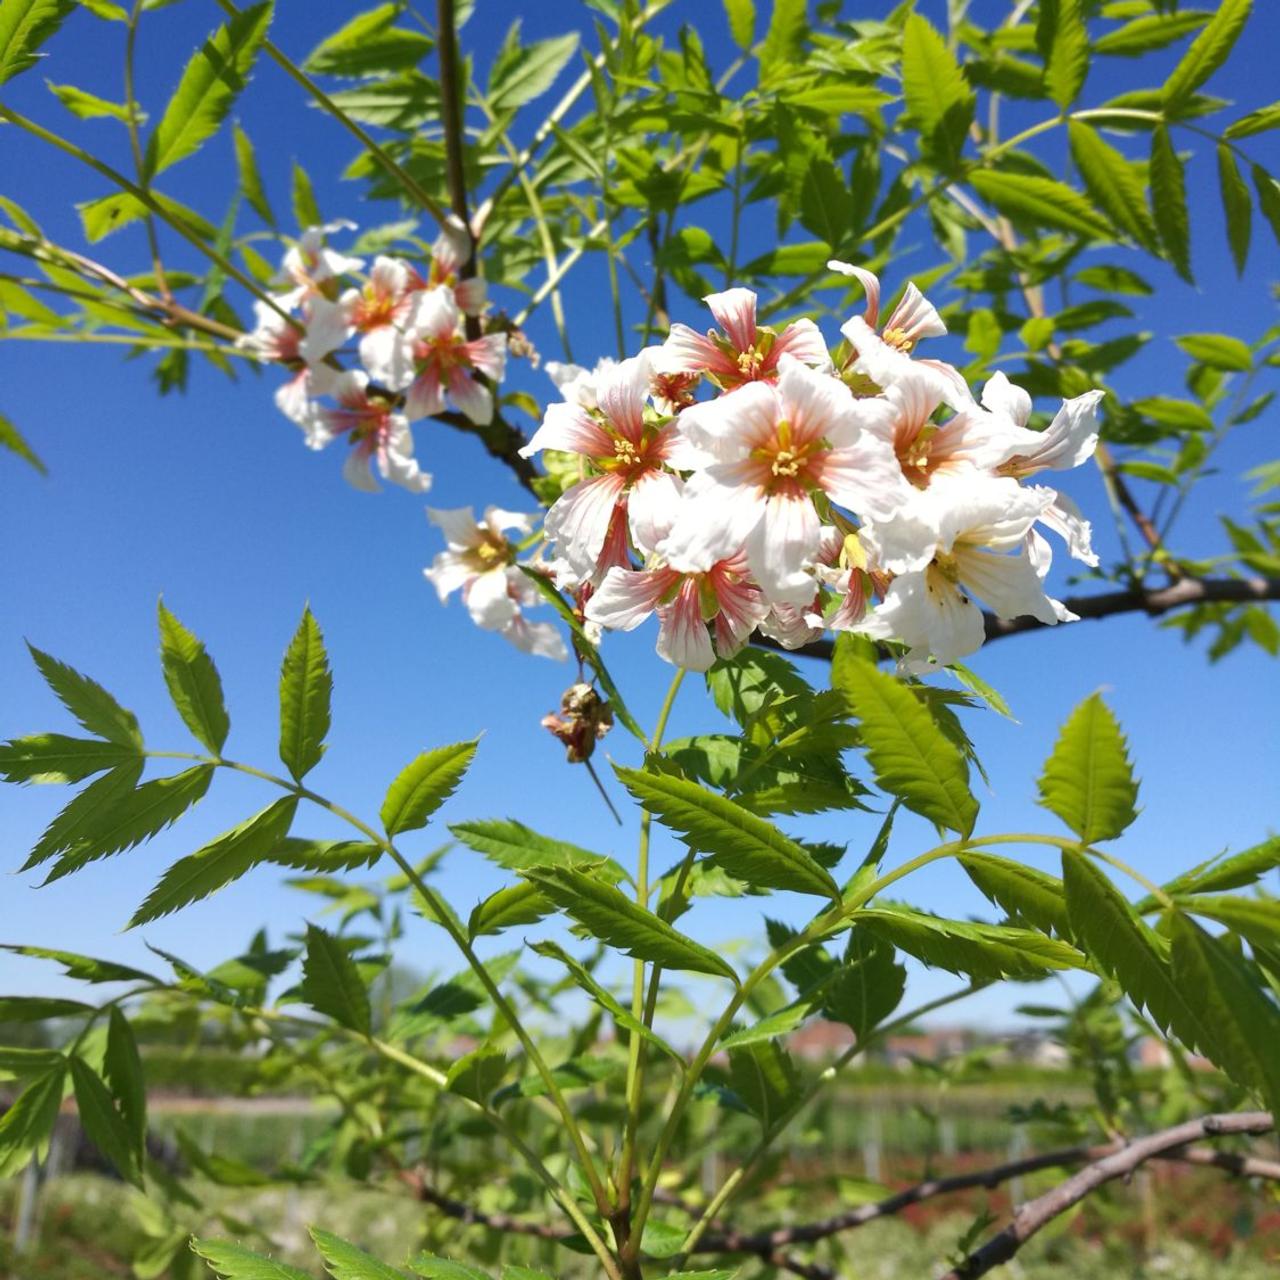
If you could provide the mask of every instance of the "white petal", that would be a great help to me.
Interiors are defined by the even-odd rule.
[[[642,624],[658,606],[661,596],[679,580],[679,575],[670,570],[634,571],[614,566],[608,570],[601,584],[592,595],[585,608],[585,617],[609,629],[630,631]]]
[[[801,318],[789,324],[779,333],[768,358],[774,362],[781,356],[785,355],[809,365],[830,366],[830,354],[820,331],[814,322],[806,318]]]
[[[447,509],[427,507],[426,511],[429,520],[441,530],[450,549],[461,550],[470,549],[480,545],[483,540],[482,532],[475,519],[473,509],[470,505],[457,508]]]
[[[299,343],[299,354],[310,364],[318,364],[345,342],[352,332],[343,307],[322,297],[316,297],[311,304],[306,325],[306,333]]]
[[[411,338],[389,323],[363,333],[359,343],[360,359],[372,380],[393,391],[399,391],[408,386],[414,376],[413,342]]]
[[[997,370],[984,386],[981,396],[981,405],[991,412],[1005,416],[1017,426],[1025,427],[1031,412],[1032,404],[1030,395],[1023,389],[1010,382],[1003,372]]]
[[[576,572],[588,577],[593,572],[604,545],[615,506],[621,494],[621,482],[616,474],[596,477],[579,483],[566,490],[547,513],[544,524],[547,535],[555,542],[558,553],[564,556]]]
[[[1098,566],[1099,560],[1092,547],[1092,533],[1091,524],[1085,517],[1073,500],[1060,491],[1056,491],[1056,498],[1039,516],[1040,522],[1060,535],[1066,541],[1070,555],[1093,567]]]
[[[674,601],[658,609],[661,624],[656,648],[659,655],[666,660],[687,670],[706,671],[714,664],[716,657],[708,630],[702,615],[697,583],[692,578],[683,584]]]
[[[518,616],[500,633],[518,648],[533,655],[546,657],[558,661],[566,661],[569,655],[565,643],[556,626],[548,622],[529,623],[523,616]]]
[[[629,527],[633,541],[642,554],[647,555],[667,536],[674,524],[681,505],[682,483],[677,477],[665,472],[651,470],[644,473],[628,492],[627,504]]]
[[[932,653],[941,664],[954,662],[977,651],[986,637],[981,611],[934,570],[901,575],[894,580],[884,600],[865,621],[854,629],[872,637],[898,639],[912,647],[912,659],[922,660]]]
[[[767,499],[764,515],[745,540],[745,548],[752,572],[768,600],[773,604],[805,605],[813,599],[816,584],[806,569],[819,548],[821,528],[818,516],[809,497],[793,498],[773,494]]]
[[[1025,549],[1016,554],[997,554],[979,550],[961,549],[955,555],[961,582],[988,605],[998,616],[1011,619],[1023,616],[1032,616],[1049,625],[1057,624],[1058,614],[1043,589],[1040,576]]]
[[[607,433],[581,408],[574,404],[561,402],[549,405],[541,424],[528,443],[519,452],[522,457],[530,457],[539,451],[545,449],[584,454],[594,458],[608,457],[614,452],[614,445]]]
[[[766,501],[758,487],[736,483],[730,464],[719,464],[696,474],[685,485],[681,506],[669,535],[658,544],[657,551],[673,568],[690,573],[706,572],[717,562],[740,552],[748,536],[764,516]]]
[[[358,449],[354,448],[349,451],[343,466],[343,476],[353,487],[365,492],[379,492],[379,487],[371,472],[369,455]]]
[[[830,270],[855,278],[862,284],[866,298],[865,322],[874,328],[878,321],[881,293],[880,281],[876,274],[864,268],[837,260],[829,260],[826,265]]]
[[[509,624],[519,613],[519,607],[509,593],[507,566],[502,566],[474,576],[464,593],[464,602],[474,623],[484,630],[500,630]]]
[[[733,345],[738,351],[746,351],[754,345],[757,332],[756,316],[757,295],[749,289],[738,287],[705,296],[704,300]]]
[[[449,395],[457,407],[470,421],[479,425],[487,425],[493,420],[494,402],[492,392],[477,380],[461,370],[454,370],[451,375],[449,385]]]

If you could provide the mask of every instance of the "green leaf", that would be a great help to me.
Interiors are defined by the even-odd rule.
[[[36,64],[40,57],[36,52],[39,46],[52,35],[75,7],[74,0],[6,0],[0,8],[0,85]]]
[[[1121,231],[1152,252],[1157,252],[1158,241],[1155,224],[1145,202],[1143,182],[1130,161],[1101,138],[1095,129],[1071,120],[1068,127],[1072,156],[1090,195]]]
[[[161,601],[158,608],[162,663],[165,680],[174,704],[187,727],[202,745],[215,755],[220,754],[229,730],[229,719],[224,705],[221,682],[216,668],[201,642],[173,615]]]
[[[1028,929],[989,925],[946,919],[895,904],[858,910],[850,917],[926,964],[981,980],[1006,978],[1037,979],[1055,970],[1081,967],[1082,957],[1073,947]]]
[[[1139,16],[1119,27],[1100,36],[1093,44],[1094,53],[1107,55],[1136,57],[1153,50],[1165,47],[1204,25],[1212,14],[1203,10],[1190,10],[1176,13],[1150,14]]]
[[[246,82],[266,35],[274,7],[270,0],[246,8],[215,31],[191,58],[147,145],[144,173],[149,179],[198,150],[217,131]]]
[[[840,686],[858,721],[864,745],[879,786],[940,827],[968,836],[977,817],[978,805],[969,788],[967,764],[963,755],[907,686],[863,659],[850,660]]]
[[[784,1117],[799,1098],[801,1091],[801,1079],[787,1051],[777,1041],[764,1041],[729,1049],[729,1077],[734,1092],[746,1107],[760,1122],[766,1135]]]
[[[357,78],[413,69],[431,51],[434,42],[424,33],[395,27],[394,22],[404,9],[401,4],[385,3],[355,17],[314,49],[302,65],[308,73]]]
[[[135,1145],[121,1115],[116,1109],[110,1092],[99,1076],[80,1057],[71,1057],[70,1069],[80,1121],[87,1137],[126,1181],[141,1185]]]
[[[1097,213],[1090,200],[1062,182],[1036,175],[978,169],[968,179],[979,196],[1012,220],[1040,228],[1054,228],[1090,237],[1111,238],[1111,225]]]
[[[311,1276],[290,1266],[251,1252],[239,1245],[227,1242],[192,1238],[191,1250],[207,1262],[212,1270],[224,1280],[314,1280]]]
[[[578,871],[566,868],[533,868],[522,873],[598,940],[635,958],[652,962],[668,968],[724,976],[737,983],[736,973],[718,954],[686,937],[653,913],[633,902],[617,889]]]
[[[92,1011],[92,1006],[74,1000],[42,997],[12,996],[0,998],[0,1023],[38,1021],[77,1016]]]
[[[952,165],[957,159],[973,116],[975,97],[953,54],[938,31],[922,16],[912,12],[903,24],[902,83],[907,113],[926,141],[933,145],[945,165]]]
[[[77,208],[86,238],[91,243],[95,243],[106,236],[146,217],[150,207],[130,192],[121,191],[80,204]],[[194,234],[212,242],[216,237],[218,232],[210,223],[190,208],[154,190],[150,194],[152,200],[171,218],[180,222]]]
[[[1273,1049],[1280,1040],[1280,1012],[1241,960],[1220,942],[1177,911],[1171,915],[1173,980],[1199,1013],[1208,1031],[1199,1049],[1235,1080],[1261,1092],[1272,1110],[1280,1106],[1280,1057]]]
[[[1251,237],[1252,203],[1248,188],[1241,175],[1231,149],[1220,142],[1217,147],[1217,155],[1220,190],[1227,230],[1227,236],[1238,275],[1242,277],[1247,263]]]
[[[1192,43],[1164,84],[1163,95],[1167,110],[1175,115],[1195,93],[1227,59],[1252,11],[1252,0],[1220,0],[1212,18]]]
[[[89,733],[140,752],[143,744],[136,717],[133,713],[121,707],[101,685],[28,643],[29,651],[46,682],[71,713]]]
[[[103,817],[122,795],[133,791],[142,772],[143,761],[138,758],[112,769],[85,787],[58,813],[45,829],[20,870],[24,872],[91,837],[100,827]]]
[[[10,1177],[17,1173],[33,1158],[42,1159],[47,1150],[51,1134],[58,1117],[65,1082],[67,1061],[59,1056],[57,1064],[31,1081],[19,1096],[0,1117],[0,1178]]]
[[[1268,947],[1280,944],[1280,901],[1273,899],[1199,895],[1182,897],[1176,900],[1185,911],[1218,921],[1256,946]]]
[[[1247,372],[1252,366],[1252,354],[1248,345],[1238,338],[1226,334],[1210,333],[1185,334],[1175,339],[1178,346],[1190,357],[1214,368],[1229,371]]]
[[[1259,207],[1271,227],[1275,239],[1280,243],[1280,183],[1265,170],[1256,164],[1251,167],[1251,174],[1259,201]]]
[[[1162,122],[1153,132],[1149,172],[1152,213],[1166,256],[1185,280],[1192,283],[1189,217],[1187,207],[1183,165],[1174,148],[1168,128]]]
[[[808,32],[807,0],[774,0],[768,28],[758,53],[761,84],[782,78],[773,75],[801,61]]]
[[[1280,835],[1222,860],[1214,860],[1179,876],[1165,885],[1166,892],[1172,895],[1219,892],[1248,886],[1280,865]]]
[[[839,889],[831,875],[805,849],[768,822],[739,805],[695,783],[674,776],[614,766],[618,777],[638,801],[665,825],[681,833],[689,846],[711,855],[716,864],[754,887],[786,889],[839,900]]]
[[[295,779],[300,781],[321,759],[325,750],[324,739],[329,730],[332,679],[321,631],[308,606],[284,657],[280,682],[280,758]]]
[[[959,856],[959,861],[981,892],[989,899],[1011,916],[1019,916],[1045,932],[1052,931],[1063,937],[1070,937],[1062,880],[1028,866],[992,854],[968,852]]]
[[[843,963],[832,975],[825,992],[824,1016],[849,1026],[860,1044],[866,1041],[872,1030],[898,1007],[905,991],[906,969],[895,958],[893,947],[866,929],[855,926],[851,931]]]
[[[468,768],[477,748],[478,739],[439,748],[423,753],[402,770],[389,788],[381,810],[381,820],[388,835],[392,836],[425,826],[429,818],[454,791]]]
[[[403,1274],[336,1236],[317,1227],[310,1227],[310,1234],[325,1263],[327,1269],[336,1280],[404,1280]]]
[[[743,51],[749,50],[754,40],[756,16],[755,0],[724,0],[724,5],[731,35],[736,45]]]
[[[268,859],[271,852],[287,834],[297,806],[297,797],[292,795],[281,798],[262,811],[170,867],[129,922],[129,928],[152,921],[208,896],[244,874],[258,863]]]
[[[114,1005],[110,1009],[103,1070],[113,1098],[132,1144],[140,1168],[144,1165],[147,1115],[145,1076],[135,1036],[127,1019],[118,1006]]]
[[[130,119],[130,112],[127,104],[111,102],[72,85],[61,85],[47,82],[49,89],[64,107],[80,119],[111,118],[126,122]]]
[[[90,984],[113,982],[154,981],[151,975],[137,969],[110,961],[101,960],[67,951],[28,945],[0,944],[0,949],[31,958],[46,959],[61,965],[70,978]]]
[[[853,228],[854,210],[852,198],[838,168],[831,160],[821,156],[814,156],[810,160],[801,186],[799,212],[800,222],[806,229],[819,236],[834,250],[841,245]]]
[[[597,981],[585,967],[556,943],[549,941],[532,944],[532,949],[537,953],[557,960],[567,968],[577,984],[602,1008],[609,1013],[619,1027],[631,1034],[636,1034],[672,1058],[683,1067],[683,1059],[675,1049],[643,1023],[635,1018],[613,995]]]
[[[32,782],[46,784],[73,783],[107,769],[136,762],[138,754],[134,748],[96,739],[78,739],[59,734],[40,734],[0,743],[0,777],[9,782]]]
[[[276,218],[268,200],[258,166],[252,140],[237,122],[233,127],[233,138],[241,193],[249,204],[268,226],[276,227]]]
[[[42,475],[48,475],[47,469],[42,461],[30,447],[25,439],[9,419],[0,414],[0,446],[13,453],[25,461]]]
[[[1093,963],[1103,972],[1114,978],[1138,1008],[1145,1008],[1162,1030],[1173,1032],[1190,1047],[1202,1049],[1207,1035],[1197,1006],[1191,1002],[1169,969],[1166,943],[1143,922],[1105,874],[1089,857],[1074,850],[1063,850],[1062,857],[1066,903],[1072,934]]]
[[[1043,37],[1037,31],[1037,40],[1046,51],[1045,86],[1051,99],[1065,111],[1077,98],[1086,79],[1089,63],[1089,43],[1081,0],[1040,0],[1040,22],[1046,25]]]
[[[271,853],[270,862],[293,869],[329,873],[334,873],[371,867],[379,861],[385,852],[380,845],[369,841],[343,840],[318,840],[290,837]]]
[[[315,924],[308,924],[300,995],[311,1007],[342,1025],[366,1035],[371,1031],[371,1011],[368,992],[357,965],[342,942]]]
[[[535,42],[524,47],[518,43],[518,20],[511,37],[495,59],[488,81],[488,98],[491,109],[496,113],[515,110],[547,92],[577,50],[579,38],[576,32]]]
[[[622,879],[622,869],[613,861],[569,843],[544,836],[514,820],[493,819],[452,824],[449,830],[457,839],[505,869],[515,871],[536,867],[575,867],[581,869],[607,865],[616,872],[615,879]]]
[[[554,906],[536,886],[522,882],[501,889],[482,900],[473,910],[468,920],[468,937],[473,940],[477,937],[497,934],[508,928],[536,923],[554,911]]]
[[[1040,803],[1058,816],[1086,844],[1118,837],[1136,818],[1137,786],[1127,752],[1126,743],[1116,719],[1097,692],[1079,704],[1064,725],[1038,782]]]
[[[508,1068],[507,1058],[503,1051],[493,1046],[483,1046],[462,1056],[451,1065],[446,1078],[446,1090],[484,1105],[501,1084]],[[418,1270],[417,1264],[410,1264],[414,1270]]]
[[[300,228],[319,227],[324,221],[316,199],[311,181],[305,169],[295,160],[292,171],[291,200],[295,221]]]
[[[1251,112],[1228,126],[1223,132],[1223,138],[1233,140],[1280,128],[1280,101]]]
[[[55,851],[62,854],[44,883],[51,883],[95,860],[120,852],[153,837],[174,822],[205,796],[213,776],[214,765],[199,765],[176,775],[152,780],[133,790],[119,791],[91,819],[75,827],[75,837],[62,850],[46,851],[43,839],[28,859],[26,866],[33,866]],[[76,800],[82,800],[93,788],[88,788]]]

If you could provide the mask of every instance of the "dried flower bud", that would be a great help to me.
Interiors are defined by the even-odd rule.
[[[568,688],[562,696],[559,714],[548,714],[540,723],[565,745],[568,763],[585,763],[593,753],[597,742],[607,734],[614,724],[610,706],[592,686],[584,682],[578,682]]]

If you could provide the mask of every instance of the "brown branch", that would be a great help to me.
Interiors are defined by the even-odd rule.
[[[1183,578],[1167,586],[1153,589],[1138,588],[1063,599],[1064,605],[1081,619],[1101,619],[1128,613],[1145,613],[1153,618],[1175,609],[1208,603],[1254,603],[1280,600],[1280,578]],[[1022,633],[1046,630],[1048,625],[1028,616],[1006,620],[985,612],[984,621],[987,641]],[[834,641],[822,639],[793,651],[799,655],[831,660]],[[757,637],[757,642],[774,647],[769,641]]]
[[[430,1185],[420,1170],[405,1169],[398,1172],[399,1179],[421,1201],[435,1206],[447,1216],[468,1224],[479,1225],[499,1233],[532,1236],[545,1240],[560,1241],[570,1238],[569,1234],[545,1223],[528,1221],[505,1213],[482,1211],[437,1190]]]
[[[1138,1139],[1116,1152],[1093,1162],[1045,1194],[1019,1207],[1008,1226],[944,1275],[941,1280],[974,1280],[1011,1259],[1030,1238],[1056,1218],[1106,1183],[1128,1175],[1148,1161],[1201,1138],[1235,1134],[1256,1134],[1268,1132],[1275,1126],[1272,1116],[1264,1111],[1208,1116]]]

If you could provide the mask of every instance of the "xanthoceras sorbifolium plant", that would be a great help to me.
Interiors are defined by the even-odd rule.
[[[1085,700],[1066,722],[1040,777],[1039,800],[1068,833],[984,833],[970,781],[969,742],[952,708],[971,700],[879,669],[862,640],[842,640],[829,690],[812,689],[781,655],[747,649],[708,672],[709,691],[737,719],[740,735],[665,741],[665,724],[684,674],[679,669],[640,768],[615,767],[618,780],[640,806],[639,855],[630,865],[501,818],[455,822],[456,857],[486,857],[514,878],[464,915],[430,883],[443,852],[420,856],[419,834],[464,779],[476,742],[427,749],[393,777],[377,817],[363,818],[306,785],[327,744],[332,678],[317,620],[305,611],[281,668],[279,764],[265,768],[224,755],[230,723],[217,670],[203,644],[162,604],[159,613],[164,682],[198,750],[152,750],[133,715],[92,679],[33,647],[36,666],[81,729],[16,738],[0,746],[0,770],[10,783],[85,784],[51,823],[26,862],[56,879],[139,844],[181,818],[228,769],[260,780],[267,802],[251,817],[171,866],[135,910],[131,928],[186,909],[263,863],[303,872],[344,914],[337,930],[313,923],[273,947],[263,933],[242,957],[205,973],[162,951],[162,973],[24,945],[87,984],[120,983],[107,1002],[11,997],[0,1006],[6,1019],[62,1022],[62,1047],[4,1052],[25,1087],[0,1121],[0,1168],[11,1172],[44,1147],[68,1087],[90,1138],[123,1176],[146,1188],[167,1185],[147,1148],[146,1078],[134,1030],[194,1008],[217,1021],[231,1044],[254,1045],[277,1080],[308,1068],[347,1105],[333,1118],[326,1175],[323,1148],[284,1178],[342,1177],[412,1185],[414,1140],[387,1125],[395,1114],[470,1118],[531,1173],[524,1208],[551,1215],[607,1275],[661,1274],[668,1258],[733,1249],[718,1225],[754,1166],[847,1062],[917,1014],[901,1009],[908,956],[957,975],[950,1003],[993,983],[1078,970],[1127,995],[1134,1016],[1216,1064],[1226,1099],[1276,1098],[1270,904],[1239,893],[1277,864],[1276,841],[1200,865],[1162,885],[1148,883],[1110,850],[1136,816],[1138,787],[1120,728],[1100,695]],[[687,1157],[672,1143],[708,1106],[755,1122],[756,1150],[704,1204],[673,1210],[657,1191]],[[755,963],[734,961],[679,926],[694,896],[799,894],[812,908],[800,929],[769,922]],[[441,931],[457,954],[457,975],[386,1005],[387,948],[405,928]],[[940,859],[957,859],[1003,917],[996,924],[943,918],[908,906],[911,881]],[[814,1016],[845,1024],[853,1040],[832,1068],[816,1073],[788,1054],[787,1037]],[[824,807],[847,810],[853,853],[788,835],[774,820]],[[696,980],[701,1029],[692,1048],[676,1047],[655,1016],[661,1000]],[[571,987],[589,1002],[575,1057],[560,1059],[566,1037],[530,1019]],[[902,805],[934,823],[941,842],[901,858],[891,856],[893,813]],[[194,1247],[221,1275],[249,1276],[268,1264],[245,1246],[203,1239]],[[378,1264],[318,1229],[315,1243],[336,1274],[377,1275]],[[689,852],[663,875],[651,875],[647,855],[654,820],[684,840]],[[408,915],[348,879],[393,863],[393,894],[408,894]],[[349,840],[307,838],[307,813],[318,808],[352,828]],[[520,975],[525,947],[563,971],[555,985]],[[190,1149],[193,1173],[235,1183],[241,1174]],[[635,980],[631,999],[615,993],[612,956],[630,958]],[[1020,860],[1018,850],[1060,861],[1061,877]],[[1138,882],[1146,896],[1131,903],[1110,872]],[[1130,1102],[1110,1098],[1116,1123],[1135,1123]],[[414,1264],[426,1276],[453,1274],[426,1255]],[[846,768],[857,751],[875,791]],[[477,948],[495,936],[507,950],[483,960]],[[591,948],[558,939],[567,923]],[[379,1104],[354,1104],[353,1087]]]

